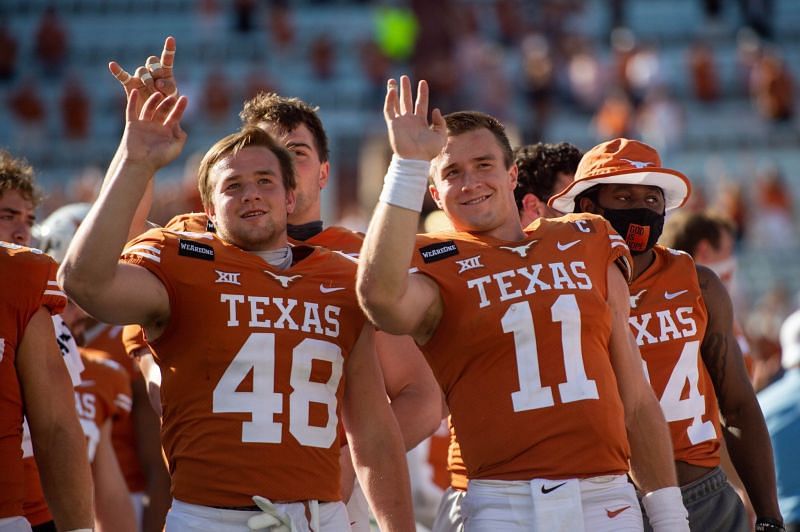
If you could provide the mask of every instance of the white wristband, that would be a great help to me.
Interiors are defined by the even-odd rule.
[[[379,200],[384,203],[418,212],[421,212],[427,186],[430,167],[430,161],[403,159],[394,155],[384,180],[384,185]]]
[[[689,532],[688,513],[683,503],[680,488],[676,487],[666,487],[648,493],[642,498],[642,502],[651,526],[655,532]]]

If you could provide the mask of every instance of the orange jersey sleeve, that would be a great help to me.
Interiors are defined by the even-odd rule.
[[[150,344],[162,372],[162,440],[173,482],[173,497],[186,502],[221,507],[250,506],[253,493],[278,501],[340,499],[337,430],[344,383],[342,377],[347,359],[366,321],[355,300],[355,262],[321,248],[298,246],[293,249],[295,263],[279,273],[257,256],[225,243],[213,235],[164,230],[152,230],[130,244],[123,254],[123,260],[146,268],[163,282],[170,299],[170,321],[161,336]]]
[[[629,451],[622,407],[608,349],[612,320],[607,302],[607,268],[614,263],[631,264],[627,246],[602,218],[590,215],[568,215],[559,219],[541,220],[529,227],[525,241],[511,243],[454,232],[419,237],[414,267],[437,282],[443,303],[443,314],[434,335],[422,348],[445,394],[469,478],[512,480],[583,477],[627,472]]]
[[[213,227],[205,213],[189,213],[177,215],[167,222],[165,228],[179,231],[194,232],[201,233],[211,231]]]
[[[22,444],[23,403],[21,389],[16,370],[16,359],[20,343],[30,320],[41,307],[45,307],[52,313],[59,313],[66,304],[66,297],[58,287],[55,278],[57,265],[51,258],[38,250],[0,241],[0,333],[0,462],[3,471],[0,475],[0,518],[23,515],[23,504],[25,489]]]
[[[688,254],[656,245],[656,260],[630,285],[631,301],[630,325],[645,363],[646,373],[660,404],[670,429],[675,459],[703,467],[719,466],[720,431],[717,398],[711,380],[700,353],[708,318],[698,281],[694,262]]]
[[[138,325],[128,325],[124,327],[122,335],[123,345],[128,356],[133,356],[134,352],[144,347],[149,347],[144,337],[143,329]]]

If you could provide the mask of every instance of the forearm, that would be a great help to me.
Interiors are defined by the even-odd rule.
[[[33,434],[34,451],[46,500],[55,522],[59,530],[68,530],[93,527],[93,485],[87,455],[85,438],[76,417],[67,415],[55,417],[45,433]]]
[[[135,515],[129,492],[111,444],[111,420],[108,420],[102,431],[100,444],[98,446],[92,467],[95,484],[95,509],[97,530],[120,532],[132,532],[136,531]]]
[[[373,426],[380,430],[372,430],[370,436],[350,444],[357,477],[374,513],[380,529],[386,531],[415,531],[409,479],[405,456],[397,427],[390,418],[386,423],[378,423]],[[394,424],[394,431],[390,428]]]
[[[375,318],[396,303],[408,289],[408,270],[414,247],[419,218],[418,212],[380,202],[377,206],[372,218],[361,249],[358,278],[358,291],[361,300],[371,318]],[[375,321],[384,331],[395,333],[389,323],[385,324]]]
[[[780,512],[777,500],[775,471],[771,444],[766,426],[760,409],[754,399],[752,403],[744,404],[737,415],[728,415],[722,428],[729,454],[736,470],[743,483],[757,516],[780,520]]]
[[[60,280],[67,290],[77,290],[84,291],[101,290],[104,285],[112,280],[120,253],[128,239],[134,215],[153,172],[141,165],[122,161],[117,171],[103,191],[84,221],[78,229],[59,272]]]
[[[628,436],[631,449],[631,476],[641,491],[646,493],[665,487],[678,486],[674,464],[674,460],[670,434],[662,412],[654,397],[652,401],[648,399],[628,417]]]

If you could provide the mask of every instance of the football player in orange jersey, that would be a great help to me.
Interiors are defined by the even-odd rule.
[[[428,125],[428,84],[420,81],[416,104],[412,100],[410,79],[403,75],[400,85],[390,79],[384,112],[394,155],[362,249],[357,285],[361,305],[379,328],[397,334],[411,334],[422,348],[445,394],[470,480],[463,506],[466,530],[642,530],[635,492],[625,476],[629,470],[646,492],[645,500],[656,530],[689,530],[676,482],[667,427],[651,389],[643,378],[640,359],[628,325],[628,251],[621,238],[599,216],[575,215],[553,220],[539,219],[523,232],[513,194],[518,175],[502,124],[478,112],[453,113],[444,118],[436,108]],[[414,238],[429,173],[434,177],[429,190],[456,230]],[[407,271],[412,259],[418,272]]]
[[[631,139],[614,139],[590,149],[581,160],[574,182],[550,199],[550,205],[563,212],[588,212],[603,215],[626,240],[634,258],[633,279],[630,285],[630,323],[643,357],[645,371],[658,397],[671,431],[676,468],[692,530],[705,531],[749,530],[751,525],[742,503],[719,468],[720,439],[723,435],[733,463],[744,484],[757,515],[756,530],[783,530],[781,515],[778,507],[770,440],[733,331],[732,306],[724,286],[710,269],[695,264],[688,254],[655,245],[662,230],[666,212],[684,205],[690,193],[689,181],[682,173],[662,166],[659,155],[652,147]],[[721,425],[718,412],[724,417]]]
[[[339,226],[324,227],[321,218],[321,192],[328,184],[330,166],[327,134],[315,108],[300,99],[261,93],[244,103],[240,117],[245,125],[258,126],[269,132],[293,154],[297,182],[295,210],[288,215],[287,232],[292,241],[321,246],[357,257],[364,236]],[[422,355],[410,337],[393,336],[379,331],[376,335],[377,350],[387,394],[391,401],[391,408],[397,419],[407,451],[413,448],[436,429],[441,418],[440,392],[435,380]],[[175,48],[174,38],[168,37],[160,58],[152,56],[132,76],[112,62],[111,69],[128,93],[134,88],[148,91],[159,90],[166,95],[178,91],[173,75]],[[343,460],[343,498],[348,501],[348,510],[354,530],[368,530],[368,509],[361,489],[357,484],[351,498],[354,477],[350,460]],[[191,230],[205,230],[204,217],[194,218],[182,218],[186,228],[194,226]]]
[[[118,167],[76,235],[59,272],[66,289],[82,307],[107,323],[141,323],[162,369],[162,442],[170,464],[174,501],[167,518],[167,530],[241,530],[246,526],[280,525],[305,530],[343,530],[350,526],[340,496],[338,425],[341,411],[359,476],[383,530],[412,530],[413,520],[401,436],[382,391],[380,373],[374,357],[372,335],[354,298],[354,262],[324,249],[287,245],[286,216],[295,208],[292,156],[260,128],[246,128],[219,141],[205,156],[199,172],[199,187],[206,210],[217,234],[155,229],[132,241],[118,263],[135,210],[155,172],[179,155],[186,138],[178,123],[188,100],[154,93],[142,107],[134,90],[129,99]]]
[[[566,142],[556,144],[539,143],[520,147],[514,150],[514,163],[517,169],[517,185],[513,192],[522,227],[526,227],[538,218],[561,216],[558,212],[547,205],[549,198],[572,181],[581,155],[578,148]],[[467,473],[452,423],[448,423],[450,430],[450,443],[447,455],[447,466],[450,473],[450,483],[441,500],[432,529],[433,532],[463,532],[464,524],[460,506],[467,489]]]
[[[70,376],[79,381],[80,370],[68,356],[70,352],[67,342],[71,337],[68,333],[56,343],[56,325],[61,330],[61,321],[49,320],[45,307],[53,313],[62,311],[67,300],[55,283],[55,264],[37,250],[31,251],[17,246],[29,244],[34,220],[34,212],[41,195],[35,184],[32,167],[0,149],[0,241],[2,245],[3,280],[9,284],[0,289],[0,305],[4,309],[3,325],[11,328],[0,332],[0,386],[2,401],[2,418],[13,425],[4,424],[1,463],[5,486],[0,488],[0,530],[30,530],[28,522],[12,516],[22,516],[24,498],[29,488],[24,477],[29,469],[36,478],[37,489],[41,493],[40,476],[59,525],[65,529],[92,525],[91,479],[84,451],[85,441],[72,406],[71,384],[62,385],[62,369],[52,366],[52,360],[64,359]],[[32,292],[38,287],[43,289],[35,296],[43,303],[30,308],[31,313],[18,320],[5,312],[13,312],[15,303],[26,302],[25,291]],[[24,439],[19,438],[22,421],[22,402],[24,398],[27,420]],[[48,511],[42,521],[36,524],[56,528]],[[30,450],[29,468],[24,465],[23,456],[27,456]],[[32,458],[34,448],[38,452],[36,462]],[[23,327],[13,332],[13,323]],[[16,374],[14,352],[17,348]],[[51,276],[45,279],[49,267]],[[16,425],[18,413],[20,425]]]

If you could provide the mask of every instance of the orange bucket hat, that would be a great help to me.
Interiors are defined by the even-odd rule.
[[[662,167],[660,157],[655,149],[639,141],[622,138],[618,138],[595,146],[582,157],[577,169],[574,181],[561,191],[550,198],[548,205],[562,212],[570,213],[575,211],[575,198],[593,186],[601,184],[624,184],[656,186],[663,190],[665,201],[665,207],[667,211],[680,207],[687,201],[691,191],[690,181],[685,175],[675,170]]]

